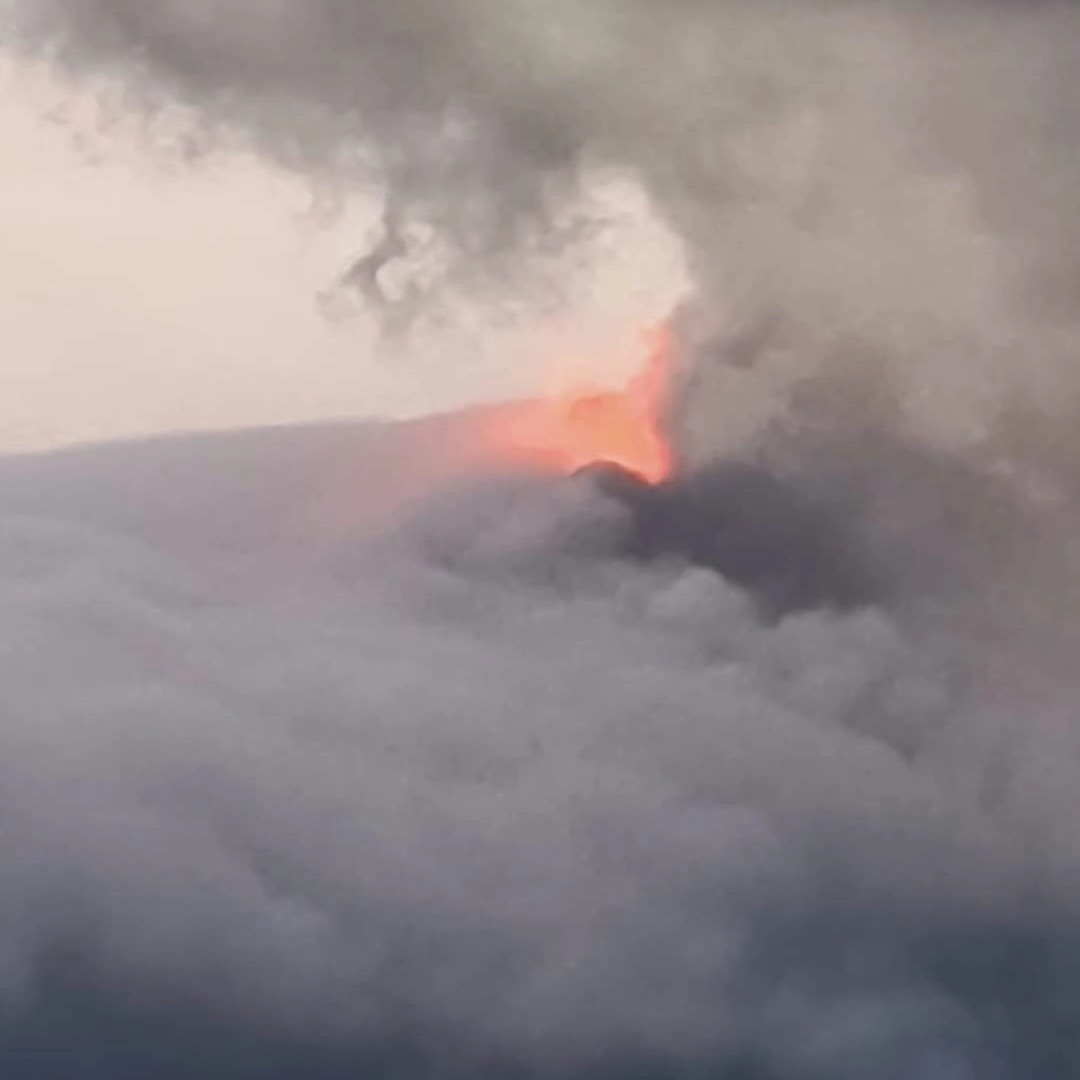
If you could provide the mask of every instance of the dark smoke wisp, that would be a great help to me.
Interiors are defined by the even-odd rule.
[[[867,606],[884,598],[884,576],[872,570],[870,555],[843,520],[799,493],[796,487],[762,468],[744,464],[718,465],[649,485],[616,466],[600,464],[580,474],[628,508],[632,521],[626,543],[628,552],[644,560],[680,559],[711,570],[755,595],[765,615],[776,617],[798,610],[832,606],[839,610]]]

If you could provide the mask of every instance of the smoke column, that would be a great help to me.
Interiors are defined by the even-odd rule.
[[[391,231],[433,225],[443,257],[459,272],[502,277],[548,243],[569,239],[589,206],[576,199],[591,177],[617,171],[644,185],[658,212],[683,239],[702,294],[690,334],[764,362],[772,381],[791,381],[782,357],[795,351],[798,372],[843,353],[859,365],[900,372],[906,395],[935,399],[914,407],[924,423],[962,440],[981,428],[998,394],[1025,392],[1037,407],[1060,402],[1072,327],[1076,272],[1068,230],[1077,167],[1072,145],[1078,12],[1073,4],[949,0],[945,3],[683,0],[660,5],[639,0],[533,3],[522,0],[404,0],[400,3],[83,0],[7,0],[13,42],[94,79],[122,82],[132,102],[158,113],[184,108],[224,140],[247,139],[294,168],[361,179],[385,192]],[[401,249],[390,238],[361,267],[361,278]],[[728,397],[740,379],[714,370],[715,397]],[[717,408],[713,393],[696,396],[706,417]]]
[[[376,187],[386,199],[388,239],[357,272],[378,279],[381,259],[422,258],[420,235],[439,249],[449,281],[525,289],[529,266],[589,222],[589,186],[615,174],[638,184],[685,248],[695,290],[671,320],[684,356],[669,424],[684,470],[654,489],[601,469],[569,478],[516,467],[506,439],[528,405],[419,422],[167,440],[2,463],[0,474],[0,800],[5,868],[0,919],[1,1060],[12,1077],[577,1076],[971,1080],[1068,1077],[1080,1062],[1080,894],[1077,531],[1075,192],[1080,10],[1073,3],[559,0],[7,0],[6,41],[91,85],[123,86],[133,108],[195,124],[298,171]]]

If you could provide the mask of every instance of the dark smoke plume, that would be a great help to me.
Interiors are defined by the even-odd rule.
[[[655,484],[646,483],[617,466],[599,464],[580,473],[629,509],[630,522],[625,539],[627,555],[646,560],[680,559],[714,571],[755,595],[763,614],[777,616],[800,610],[830,606],[843,610],[866,605],[883,598],[885,584],[873,570],[870,555],[856,535],[847,535],[843,519],[802,496],[797,488],[762,469],[744,464],[717,466]]]

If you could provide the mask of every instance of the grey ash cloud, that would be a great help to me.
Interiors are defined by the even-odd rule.
[[[670,423],[685,471],[654,491],[609,474],[563,478],[521,475],[471,449],[484,414],[394,425],[169,440],[3,462],[0,468],[0,989],[6,1013],[0,1062],[11,1077],[451,1075],[991,1080],[1067,1077],[1078,1059],[1077,643],[1080,639],[1075,350],[1075,4],[571,0],[306,0],[11,0],[7,40],[82,78],[124,85],[135,107],[191,110],[212,136],[246,140],[280,164],[379,187],[391,221],[432,227],[459,271],[492,280],[572,236],[589,178],[615,170],[639,183],[685,248],[695,290],[675,320],[686,358]]]
[[[422,248],[427,235],[451,275],[520,288],[532,260],[580,235],[593,179],[615,173],[638,183],[682,243],[697,287],[698,336],[718,341],[687,419],[697,443],[712,444],[708,425],[751,349],[796,351],[803,373],[834,365],[837,354],[899,375],[911,410],[949,431],[991,421],[1001,396],[1027,395],[1035,408],[1072,414],[1077,388],[1065,371],[1075,338],[1075,245],[1067,223],[1075,218],[1075,50],[1080,37],[1080,8],[1069,2],[1026,4],[957,0],[936,4],[882,0],[676,0],[663,4],[639,0],[402,0],[394,4],[365,0],[7,0],[8,40],[89,81],[126,87],[127,103],[166,117],[179,106],[213,139],[247,142],[300,172],[362,184],[386,197],[391,234],[375,251]],[[936,405],[926,404],[928,381],[938,390]]]

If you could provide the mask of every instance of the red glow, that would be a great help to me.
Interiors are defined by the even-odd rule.
[[[556,395],[538,404],[537,411],[514,435],[515,448],[531,460],[549,468],[568,473],[595,462],[614,463],[653,483],[666,479],[673,471],[673,455],[662,430],[662,414],[666,399],[673,356],[673,344],[669,332],[662,330],[648,336],[649,352],[642,370],[623,388],[614,390],[581,390]]]

